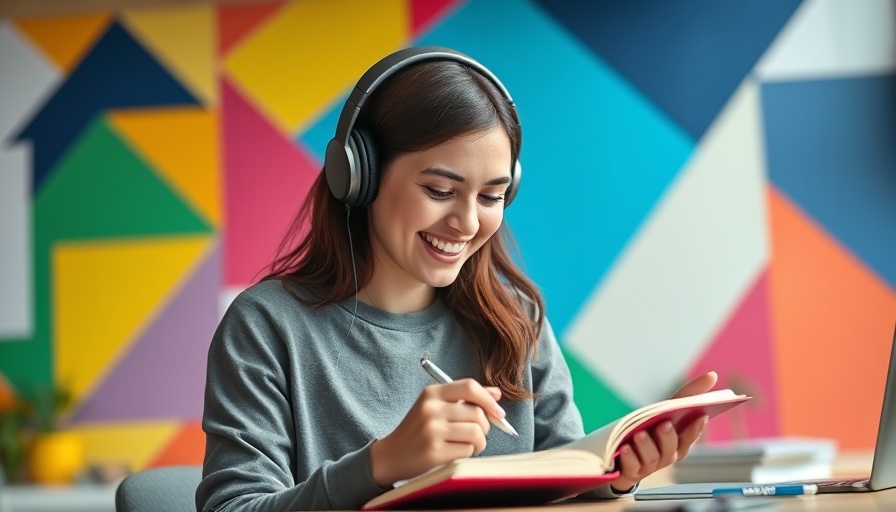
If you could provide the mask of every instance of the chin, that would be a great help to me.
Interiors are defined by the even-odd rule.
[[[454,283],[457,279],[459,272],[454,272],[450,274],[444,274],[435,276],[431,276],[427,279],[423,280],[426,284],[435,288],[443,288],[448,286]]]

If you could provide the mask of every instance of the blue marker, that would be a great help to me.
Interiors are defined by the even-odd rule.
[[[726,488],[719,488],[712,491],[712,497],[757,496],[788,496],[811,495],[816,494],[818,487],[812,484],[796,484],[794,485],[786,484],[780,485],[760,485]]]

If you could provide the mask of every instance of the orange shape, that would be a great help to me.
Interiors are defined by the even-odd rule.
[[[191,205],[193,210],[211,225],[221,226],[221,186],[219,159],[217,117],[214,112],[195,107],[170,108],[119,110],[110,114],[111,125],[147,161],[164,182],[170,185]]]
[[[270,3],[262,3],[223,5],[218,8],[218,56],[224,56],[263,22],[283,5],[282,1]]]
[[[808,435],[836,438],[842,449],[871,449],[874,445],[896,317],[896,291],[803,212],[779,190],[772,188],[768,191],[772,240],[771,291],[781,435]]]
[[[200,422],[192,422],[184,424],[178,433],[172,437],[168,445],[163,448],[157,456],[148,466],[151,467],[177,465],[199,465],[203,462],[205,446],[205,435]]]
[[[87,51],[105,30],[112,17],[107,12],[98,14],[81,14],[52,17],[29,18],[16,20],[16,24],[21,31],[28,36],[43,53],[61,69],[67,72],[75,68]]]

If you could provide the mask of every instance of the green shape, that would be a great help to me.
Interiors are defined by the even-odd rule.
[[[589,433],[605,425],[634,410],[632,406],[622,400],[611,388],[584,366],[576,356],[565,349],[561,348],[563,354],[572,375],[574,400],[582,416],[585,432]]]
[[[207,234],[214,230],[163,183],[159,181],[157,174],[147,167],[110,128],[102,117],[97,117],[72,144],[66,155],[60,159],[44,183],[33,203],[34,235],[33,239],[35,320],[34,331],[30,337],[4,340],[0,344],[0,370],[18,390],[53,385],[53,351],[52,280],[51,255],[53,246],[61,241],[181,234]]]
[[[164,184],[152,170],[119,139],[102,118],[97,118],[87,129],[79,142],[44,183],[36,200],[35,215],[39,243],[69,239],[102,238],[133,236],[211,233],[212,228]]]

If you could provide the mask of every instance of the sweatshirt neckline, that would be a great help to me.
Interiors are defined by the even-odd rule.
[[[413,331],[427,328],[437,322],[447,313],[448,309],[438,296],[431,305],[421,311],[409,313],[393,313],[378,309],[359,300],[357,302],[357,317],[372,324],[388,329],[400,331]],[[356,297],[352,296],[337,304],[351,315],[355,312]]]

